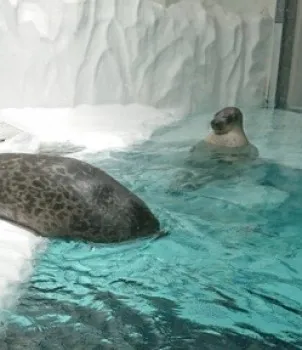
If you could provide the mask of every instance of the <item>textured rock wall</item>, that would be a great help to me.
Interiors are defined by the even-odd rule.
[[[195,0],[202,3],[208,5],[212,3],[217,4],[222,6],[226,9],[233,12],[240,13],[256,13],[258,14],[264,11],[268,11],[272,17],[275,14],[276,0],[255,0],[251,1],[237,0]],[[183,0],[152,0],[165,6],[169,6],[179,2]]]
[[[237,14],[225,11],[219,6],[196,0],[184,0],[167,7],[149,0],[0,0],[0,108],[29,106],[34,107],[66,107],[82,104],[129,103],[135,102],[161,108],[175,108],[186,114],[196,112],[207,107],[234,104],[251,106],[263,104],[267,80],[273,20],[268,13]]]

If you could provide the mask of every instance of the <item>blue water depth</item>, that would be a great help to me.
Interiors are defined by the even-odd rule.
[[[223,168],[201,182],[203,170],[191,169],[191,176],[185,176],[188,186],[182,187],[183,182],[176,180],[189,169],[184,163],[188,150],[193,142],[190,138],[181,141],[177,136],[184,127],[184,122],[161,130],[150,141],[123,152],[111,152],[109,159],[102,154],[92,154],[87,160],[107,171],[146,201],[170,235],[157,240],[151,239],[124,244],[107,246],[74,242],[52,241],[35,267],[35,273],[28,284],[18,306],[8,314],[8,327],[3,342],[10,349],[176,349],[297,349],[301,347],[302,303],[302,170],[269,159],[235,172]],[[230,171],[232,176],[220,176]]]

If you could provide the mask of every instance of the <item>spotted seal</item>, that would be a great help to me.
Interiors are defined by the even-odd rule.
[[[216,113],[211,121],[212,132],[204,139],[191,148],[189,158],[189,162],[196,163],[203,162],[205,158],[214,158],[226,161],[249,160],[256,159],[259,154],[258,149],[252,144],[249,141],[244,130],[243,121],[243,115],[240,109],[236,107],[226,107]]]
[[[235,107],[226,107],[216,113],[211,121],[212,132],[203,140],[200,141],[189,150],[189,154],[185,160],[185,164],[186,168],[177,173],[169,186],[168,192],[179,193],[185,190],[195,190],[212,182],[229,179],[238,176],[257,159],[259,154],[258,150],[254,145],[250,143],[245,133],[243,125],[243,115],[240,109]]]
[[[144,202],[129,190],[105,172],[98,168],[82,161],[71,158],[57,156],[19,153],[2,153],[0,157],[0,218],[30,229],[40,236],[79,239],[102,243],[115,243],[156,234],[161,234],[159,221]]]

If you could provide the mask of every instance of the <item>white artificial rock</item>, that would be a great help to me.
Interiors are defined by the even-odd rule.
[[[237,0],[196,0],[202,3],[207,5],[216,4],[223,6],[227,10],[238,13],[249,13],[247,14],[256,13],[261,13],[264,11],[268,11],[272,17],[274,16],[276,4],[276,0],[255,0],[251,1]],[[152,0],[155,2],[167,7],[172,5],[181,1],[182,0]]]
[[[214,2],[194,0],[179,1],[167,7],[150,0],[50,0],[0,0],[0,48],[1,52],[0,69],[0,108],[45,107],[70,107],[81,104],[139,103],[159,108],[178,109],[183,115],[203,110],[207,107],[218,108],[228,104],[258,106],[264,103],[270,55],[273,20],[267,11],[255,12],[229,12]]]
[[[143,142],[149,138],[155,130],[162,126],[178,121],[177,114],[167,111],[161,111],[153,107],[134,104],[122,105],[117,104],[94,106],[83,105],[73,108],[29,108],[0,110],[0,138],[5,139],[5,142],[0,142],[0,152],[38,152],[61,153],[68,152],[83,148],[97,152],[113,149],[130,147],[138,143]]]

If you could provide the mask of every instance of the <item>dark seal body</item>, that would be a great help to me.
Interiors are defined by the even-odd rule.
[[[159,233],[160,226],[159,222],[144,202],[125,187],[99,168],[75,159],[56,156],[19,153],[2,153],[0,157],[0,218],[28,228],[40,235],[46,237],[57,237],[79,239],[103,243],[114,243],[152,235]]]

